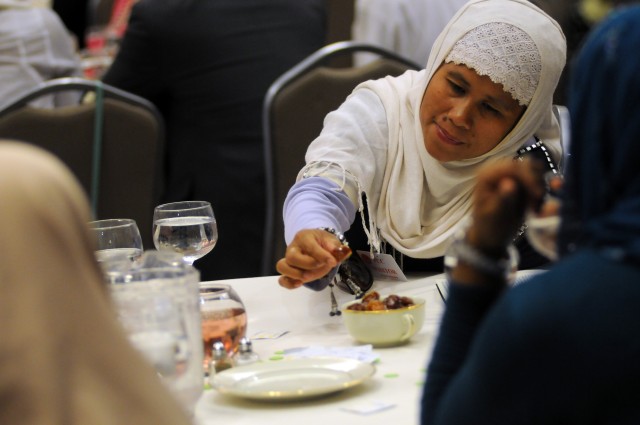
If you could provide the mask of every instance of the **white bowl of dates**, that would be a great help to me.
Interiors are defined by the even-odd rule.
[[[417,297],[410,297],[392,294],[387,296],[380,296],[376,291],[368,292],[361,300],[350,301],[342,306],[342,316],[348,331],[353,338],[362,343],[371,344],[376,347],[394,346],[405,343],[423,327],[425,312],[425,299]]]

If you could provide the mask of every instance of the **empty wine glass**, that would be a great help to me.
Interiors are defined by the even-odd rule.
[[[135,221],[131,219],[108,219],[89,222],[89,226],[93,231],[97,245],[95,253],[96,258],[107,275],[119,263],[129,263],[136,260],[142,255],[143,249],[142,240],[139,230]]]
[[[559,194],[563,184],[563,180],[561,176],[550,173],[546,173],[545,178],[547,183],[548,191],[543,204],[539,211],[535,212],[530,212],[527,216],[526,222],[527,226],[526,233],[527,238],[532,247],[541,254],[553,261],[558,259],[557,246],[557,235],[560,224],[560,218],[559,213],[561,206]]]
[[[218,236],[216,220],[210,203],[205,201],[181,201],[157,206],[154,211],[153,228],[153,236],[154,244],[157,250],[170,250],[180,253],[187,264],[192,264],[196,260],[209,253],[215,246]]]
[[[538,217],[533,217],[533,216],[527,219],[527,226],[526,235],[529,242],[535,250],[546,257],[551,260],[557,260],[557,244],[556,242],[558,229],[560,224],[560,216]]]

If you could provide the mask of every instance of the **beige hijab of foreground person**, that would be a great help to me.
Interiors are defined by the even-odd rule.
[[[187,416],[158,379],[154,371],[132,347],[116,320],[97,264],[93,256],[94,248],[87,226],[90,216],[87,202],[81,188],[66,168],[54,157],[37,148],[0,139],[0,425],[185,425],[190,423]]]

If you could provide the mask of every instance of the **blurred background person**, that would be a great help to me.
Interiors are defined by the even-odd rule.
[[[0,108],[41,83],[50,79],[71,76],[81,76],[82,72],[73,38],[56,13],[48,7],[41,7],[38,2],[27,0],[0,0]],[[44,97],[33,104],[42,107],[50,107],[57,103],[62,102],[62,98]]]
[[[190,0],[140,0],[135,4],[118,54],[103,81],[146,98],[159,107],[167,124],[166,165],[166,189],[162,201],[203,200],[211,202],[219,227],[219,241],[213,252],[195,263],[204,280],[258,276],[260,272],[265,220],[263,133],[261,120],[263,100],[270,84],[282,74],[324,44],[326,33],[325,0],[224,0],[212,1]]]
[[[437,37],[460,7],[469,0],[355,0],[354,20],[352,27],[352,37],[354,41],[362,42],[382,47],[414,62],[419,65],[426,66],[431,48]],[[367,53],[357,53],[354,58],[354,65],[363,65],[376,59],[378,55]]]
[[[90,24],[90,15],[89,0],[53,0],[51,6],[61,19],[65,26],[74,36],[78,49],[83,49],[85,46],[85,37],[87,29]]]
[[[188,425],[190,421],[182,408],[160,381],[155,370],[131,344],[117,318],[100,270],[94,256],[95,242],[91,239],[87,223],[91,219],[87,200],[82,189],[69,170],[53,155],[30,145],[0,139],[0,251],[4,254],[0,257],[0,423],[4,425]]]

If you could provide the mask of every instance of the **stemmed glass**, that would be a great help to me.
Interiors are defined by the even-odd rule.
[[[89,226],[93,231],[97,245],[97,249],[95,255],[98,262],[105,268],[107,268],[108,263],[129,262],[134,261],[142,255],[143,247],[140,232],[135,221],[131,219],[107,219],[89,222]]]
[[[553,261],[557,260],[558,256],[557,249],[557,235],[560,224],[560,218],[559,214],[561,202],[559,196],[563,183],[562,177],[548,172],[545,176],[548,188],[548,194],[546,195],[544,203],[539,212],[535,213],[529,213],[526,219],[527,228],[526,233],[527,238],[532,247],[540,253]]]
[[[170,250],[180,253],[183,257],[184,261],[191,265],[196,260],[209,253],[214,247],[217,241],[218,235],[216,220],[210,203],[205,201],[184,201],[160,205],[155,208],[153,222],[153,241],[157,250]]]

